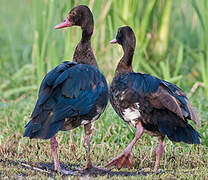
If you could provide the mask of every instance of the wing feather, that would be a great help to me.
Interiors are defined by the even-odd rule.
[[[193,121],[196,124],[197,128],[200,128],[200,120],[197,114],[192,106],[190,102],[183,91],[175,85],[172,84],[165,81],[161,81],[162,84],[167,88],[168,88],[169,91],[171,95],[177,99],[180,104],[184,117],[186,117]]]
[[[127,88],[132,88],[142,100],[143,97],[145,102],[147,99],[153,108],[163,109],[167,109],[172,112],[176,114],[181,119],[185,121],[188,119],[192,120],[196,125],[198,127],[200,127],[200,120],[188,99],[185,94],[180,88],[175,85],[163,80],[161,80],[155,77],[148,74],[136,73],[133,72],[122,75],[116,80],[119,83],[125,84]],[[150,104],[146,103],[146,107]],[[149,108],[150,110],[151,112],[151,108]]]
[[[174,97],[169,94],[162,86],[159,86],[158,90],[156,92],[152,93],[152,94],[149,100],[150,100],[151,104],[157,108],[166,108],[179,116],[180,118],[184,119],[184,117],[180,106],[180,102]]]
[[[39,92],[39,96],[35,107],[31,117],[32,120],[26,126],[26,130],[24,136],[34,137],[38,137],[46,139],[52,137],[57,131],[62,130],[65,119],[77,117],[79,119],[80,116],[88,116],[94,106],[101,95],[104,99],[102,103],[100,102],[99,107],[104,108],[107,104],[108,96],[104,94],[108,94],[108,90],[107,83],[103,75],[99,71],[99,70],[91,66],[83,64],[79,64],[68,62],[64,62],[55,68],[46,75],[41,84]],[[90,114],[89,118],[90,117],[95,115]],[[103,111],[99,112],[102,113]]]
[[[190,113],[190,119],[196,124],[197,128],[200,128],[200,120],[197,114],[191,104],[188,100],[186,100],[188,109]]]

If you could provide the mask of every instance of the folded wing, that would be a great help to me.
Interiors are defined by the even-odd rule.
[[[99,70],[91,66],[82,64],[77,64],[73,62],[64,62],[48,73],[43,80],[40,87],[38,100],[31,116],[31,121],[27,124],[24,136],[28,136],[31,138],[42,138],[47,139],[55,135],[55,133],[62,129],[64,125],[65,118],[68,118],[70,122],[70,118],[78,118],[89,114],[94,107],[97,100],[100,96],[104,94],[104,102],[100,105],[103,110],[107,103],[108,97],[108,91],[107,84],[103,75],[99,71]]]

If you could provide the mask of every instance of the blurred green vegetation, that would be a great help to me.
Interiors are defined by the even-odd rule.
[[[202,0],[198,1],[194,0],[175,1],[169,0],[153,0],[148,2],[141,0],[118,1],[114,0],[103,0],[99,1],[89,0],[62,0],[61,2],[53,0],[22,0],[18,2],[14,0],[8,2],[5,0],[0,0],[1,4],[0,51],[0,92],[4,100],[15,99],[20,95],[38,88],[41,81],[46,73],[64,60],[71,60],[74,49],[79,40],[81,35],[80,28],[69,28],[66,30],[55,30],[54,26],[65,18],[70,9],[79,4],[85,4],[89,6],[93,12],[95,21],[95,28],[92,40],[93,48],[96,54],[101,71],[106,75],[109,82],[112,78],[115,67],[122,53],[121,48],[113,46],[108,43],[116,34],[118,27],[125,25],[131,26],[136,34],[137,38],[137,44],[135,54],[134,67],[135,71],[140,71],[152,74],[158,77],[177,84],[182,87],[188,94],[193,86],[192,93],[196,93],[199,88],[203,89],[205,97],[208,97],[208,22],[207,10],[208,12],[208,4],[206,0]]]
[[[133,63],[135,71],[145,72],[166,80],[176,84],[183,89],[196,109],[202,122],[201,127],[199,131],[202,136],[202,141],[203,149],[200,151],[202,159],[196,163],[207,161],[208,157],[202,155],[208,151],[205,147],[208,146],[208,112],[207,114],[208,103],[208,0],[202,0],[130,0],[126,1],[122,0],[43,0],[0,0],[0,20],[1,24],[0,29],[0,128],[4,130],[0,137],[0,152],[3,152],[1,144],[5,152],[9,152],[6,148],[11,148],[13,154],[18,154],[17,158],[30,158],[23,155],[22,145],[29,146],[32,141],[21,137],[24,130],[24,126],[28,120],[34,106],[39,86],[41,81],[46,73],[63,61],[72,59],[73,53],[76,46],[81,37],[81,29],[78,27],[72,27],[65,30],[55,30],[54,26],[62,21],[73,7],[79,4],[83,4],[88,5],[94,14],[95,26],[94,33],[92,39],[92,46],[96,55],[100,69],[105,75],[109,83],[111,82],[115,68],[122,54],[121,46],[109,45],[109,41],[115,37],[118,27],[125,25],[131,26],[135,33],[137,38],[137,44]],[[117,152],[125,147],[134,136],[134,129],[122,122],[109,106],[106,113],[97,123],[95,136],[93,138],[93,148],[102,142],[105,146],[98,150],[103,153],[105,147],[110,148],[110,152]],[[179,149],[175,154],[183,154],[191,152],[190,146],[180,144],[175,145],[168,141],[163,168],[173,168],[172,164],[168,164],[168,159],[173,153],[176,145]],[[143,156],[151,159],[152,153],[144,154],[149,147],[156,146],[156,141],[151,142],[152,137],[146,136],[137,150]],[[80,145],[83,141],[83,129],[79,128],[75,130],[74,141]],[[63,146],[67,144],[69,131],[58,137],[62,140]],[[9,142],[13,136],[14,138],[11,143],[16,145],[15,148],[3,147],[4,142]],[[147,161],[143,165],[147,167],[154,164]],[[109,134],[113,134],[106,137],[106,128],[109,128]],[[174,166],[180,167],[176,158]],[[48,158],[42,154],[38,154],[45,160]],[[145,144],[145,150],[139,149]],[[81,154],[85,151],[80,147]],[[11,158],[10,153],[6,154]],[[25,154],[29,153],[29,149]],[[64,161],[63,156],[60,157]],[[34,158],[32,155],[30,160]]]
[[[72,59],[74,49],[81,36],[80,28],[72,28],[65,30],[54,30],[54,26],[65,18],[70,9],[78,4],[86,4],[92,9],[95,21],[95,29],[92,41],[100,68],[108,78],[109,82],[112,78],[114,68],[116,67],[111,64],[116,64],[121,54],[121,48],[113,47],[108,43],[115,35],[118,27],[125,25],[131,26],[135,31],[137,38],[137,45],[135,55],[134,67],[135,71],[139,71],[146,72],[182,86],[185,90],[189,91],[196,82],[204,91],[205,96],[208,97],[208,80],[207,39],[208,19],[206,15],[207,11],[207,0],[202,0],[198,1],[192,0],[191,3],[187,0],[183,1],[162,0],[142,1],[131,0],[127,1],[105,0],[98,1],[90,0],[62,0],[61,2],[53,0],[22,0],[18,2],[13,0],[9,1],[1,0],[1,17],[0,38],[1,42],[0,47],[0,68],[1,72],[0,87],[0,91],[3,99],[12,99],[16,98],[21,94],[30,90],[37,89],[42,79],[47,72],[64,60],[68,60]],[[24,83],[25,88],[21,88]]]

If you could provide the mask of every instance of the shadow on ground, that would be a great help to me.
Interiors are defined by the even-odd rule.
[[[83,170],[81,169],[82,165],[78,164],[61,164],[62,169],[64,169],[65,173],[62,174],[63,177],[70,176],[78,176],[82,177],[89,176],[93,177],[106,176],[110,177],[117,176],[125,176],[123,177],[132,176],[136,176],[140,175],[145,176],[149,174],[152,174],[153,172],[142,171],[141,169],[134,171],[136,172],[122,171],[116,171],[111,169],[107,170],[108,169],[105,170],[97,168],[93,168],[89,170]],[[24,162],[18,161],[18,162],[10,160],[4,161],[0,159],[0,162],[5,163],[7,163],[13,166],[18,166],[23,168],[24,169],[28,169],[44,173],[44,174],[48,174],[48,176],[54,176],[56,172],[55,173],[53,163],[46,163],[40,162],[36,163],[28,162]],[[25,178],[26,177],[30,175],[24,174]]]

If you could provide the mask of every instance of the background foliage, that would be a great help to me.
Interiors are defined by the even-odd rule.
[[[94,33],[92,39],[92,44],[100,69],[105,75],[109,83],[111,82],[116,65],[119,59],[122,55],[122,51],[121,47],[109,45],[109,41],[115,37],[118,27],[125,25],[131,26],[136,35],[137,43],[134,60],[134,70],[148,73],[176,84],[184,90],[188,95],[191,101],[196,108],[202,122],[200,132],[202,136],[202,143],[204,147],[208,146],[208,115],[207,111],[208,103],[208,0],[186,0],[182,1],[178,0],[130,0],[126,1],[120,0],[63,0],[59,1],[55,0],[0,0],[0,20],[1,24],[0,29],[0,128],[4,130],[0,134],[0,157],[2,152],[9,154],[3,145],[6,142],[10,142],[18,144],[18,148],[13,151],[23,158],[20,154],[23,152],[22,145],[27,145],[34,142],[21,137],[24,130],[24,126],[28,120],[36,99],[39,85],[45,74],[64,60],[71,60],[76,45],[81,37],[81,29],[78,27],[74,27],[63,30],[55,30],[54,26],[59,23],[64,19],[71,8],[79,4],[83,4],[88,5],[94,14],[95,26]],[[115,114],[109,105],[106,113],[97,124],[96,128],[97,130],[93,140],[95,144],[105,143],[105,146],[109,147],[109,143],[115,143],[114,149],[119,147],[122,149],[129,143],[128,139],[132,139],[134,135],[134,129],[123,123]],[[74,136],[74,142],[79,143],[83,142],[83,129],[76,129]],[[147,148],[153,145],[149,136],[145,136],[143,145]],[[164,162],[168,161],[168,157],[176,148],[167,140],[169,152]],[[60,140],[64,144],[68,142],[69,137],[67,132],[60,136]],[[185,145],[185,149],[179,149],[176,153],[181,154],[192,150]],[[112,128],[107,130],[112,133],[106,137],[106,130],[107,126]],[[14,142],[10,138],[16,136]],[[208,152],[205,149],[201,152]],[[119,134],[123,134],[122,138]]]
[[[147,2],[142,0],[137,1],[133,0],[126,1],[104,0],[99,1],[89,0],[62,0],[61,2],[53,0],[23,0],[19,3],[10,1],[9,7],[6,0],[1,0],[1,25],[0,29],[1,35],[1,42],[0,65],[2,77],[7,76],[1,79],[0,91],[4,99],[12,99],[16,98],[22,93],[37,89],[42,79],[47,72],[64,60],[71,60],[74,49],[81,36],[80,28],[72,28],[65,30],[54,30],[54,26],[65,18],[70,9],[76,5],[81,4],[89,5],[93,12],[95,21],[95,29],[92,41],[94,50],[101,68],[110,82],[115,66],[111,66],[116,64],[121,54],[121,48],[113,47],[108,43],[116,34],[117,28],[124,25],[128,25],[132,27],[136,34],[137,38],[137,45],[135,55],[134,67],[135,71],[139,71],[146,72],[174,83],[186,89],[191,89],[193,85],[197,84],[202,89],[205,96],[208,97],[208,48],[208,22],[207,9],[208,4],[207,0],[193,1],[152,0]]]

